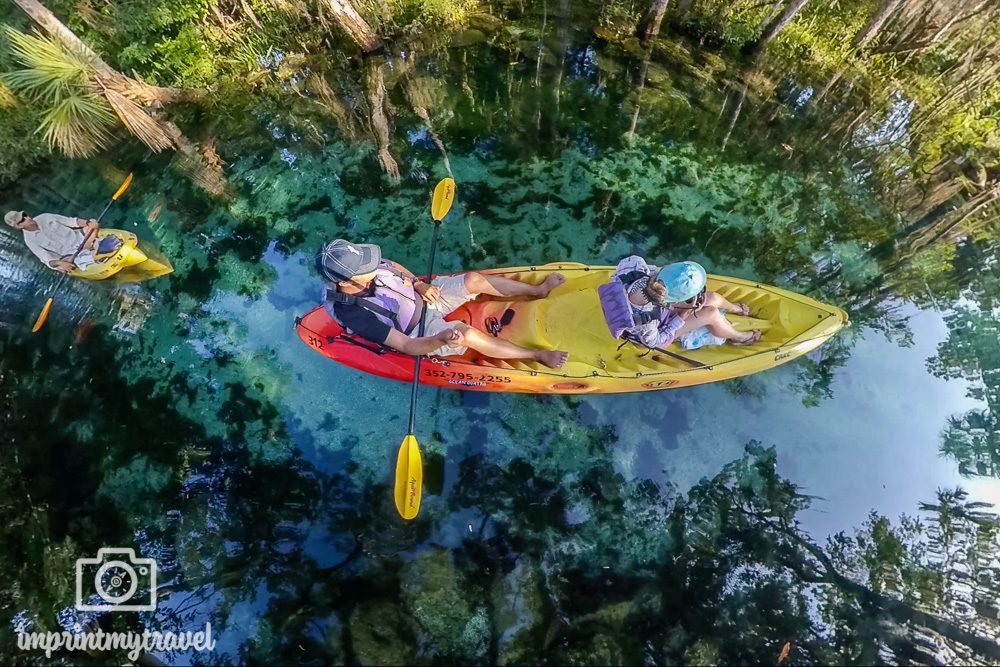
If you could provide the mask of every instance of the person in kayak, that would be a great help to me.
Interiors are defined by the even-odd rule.
[[[113,237],[97,242],[99,227],[95,220],[86,220],[49,213],[44,213],[34,217],[25,215],[23,211],[10,211],[5,214],[4,220],[9,226],[22,231],[26,245],[46,266],[64,273],[88,266],[100,260],[101,255],[116,250],[110,247],[117,240]],[[75,261],[70,261],[86,238],[86,243]],[[95,257],[95,244],[97,248],[97,256]],[[107,248],[100,247],[103,243]]]
[[[544,298],[553,289],[566,280],[561,274],[551,274],[540,286],[475,272],[435,278],[428,284],[401,267],[382,259],[380,246],[372,244],[355,244],[339,238],[325,245],[316,258],[317,271],[330,283],[326,288],[323,301],[325,310],[343,326],[364,339],[406,354],[444,356],[463,354],[469,347],[491,358],[535,360],[553,369],[564,365],[568,356],[566,352],[523,348],[462,323],[445,321],[444,316],[481,294],[503,297],[521,297]],[[427,309],[424,336],[418,337],[418,326],[423,308]]]
[[[726,312],[747,316],[751,312],[746,304],[730,302],[718,293],[706,291],[707,275],[703,267],[696,262],[686,261],[669,264],[659,269],[646,263],[640,256],[630,256],[620,261],[611,277],[623,283],[636,324],[624,330],[625,334],[649,347],[663,348],[678,340],[688,349],[701,345],[684,345],[685,338],[697,334],[702,326],[717,339],[717,345],[726,342],[738,346],[752,345],[760,340],[762,331],[738,332],[725,317]]]

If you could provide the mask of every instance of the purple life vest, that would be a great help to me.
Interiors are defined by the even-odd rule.
[[[600,303],[606,322],[613,337],[620,338],[625,331],[635,326],[636,324],[624,285],[622,281],[615,279],[610,282],[599,286],[598,291]]]
[[[676,318],[669,308],[656,308],[650,313],[636,312],[628,297],[624,283],[615,277],[609,282],[598,287],[599,299],[606,323],[614,339],[623,338],[648,346],[654,346],[654,341],[638,340],[629,330],[652,321],[657,321],[658,338],[662,338],[661,344],[669,344],[673,339],[673,333],[683,325],[683,320]]]
[[[375,272],[374,289],[371,294],[359,295],[345,295],[328,286],[324,300],[324,308],[336,320],[333,305],[338,302],[363,307],[385,324],[408,335],[415,330],[420,320],[424,306],[423,300],[416,292],[410,278],[386,262],[381,262]]]

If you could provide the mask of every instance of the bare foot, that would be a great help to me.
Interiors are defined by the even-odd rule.
[[[740,340],[729,340],[730,344],[737,346],[748,346],[756,343],[760,341],[762,334],[761,330],[754,330],[746,334],[746,337]]]
[[[538,351],[536,358],[537,361],[551,368],[560,368],[565,364],[568,358],[568,353],[560,351]]]
[[[548,276],[538,287],[538,298],[544,298],[554,289],[565,282],[566,278],[562,274],[554,273]]]

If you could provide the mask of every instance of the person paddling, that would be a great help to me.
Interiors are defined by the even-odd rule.
[[[66,273],[89,266],[115,250],[121,242],[113,236],[99,242],[97,238],[99,227],[97,221],[64,216],[51,213],[44,213],[34,217],[25,215],[23,211],[8,211],[4,218],[6,224],[23,232],[25,244],[45,265],[57,271]],[[81,253],[73,259],[81,245],[84,244]]]
[[[316,257],[316,268],[329,283],[325,291],[323,303],[328,314],[356,335],[380,345],[385,345],[405,354],[441,356],[462,355],[470,348],[491,358],[533,360],[551,368],[558,368],[566,364],[567,352],[523,348],[461,322],[444,321],[445,316],[481,294],[507,298],[512,297],[544,298],[566,279],[560,274],[551,274],[540,286],[473,271],[455,275],[435,278],[428,284],[400,266],[382,259],[380,247],[374,244],[356,244],[339,238],[325,245]],[[424,308],[428,309],[423,337],[417,337],[417,326]]]
[[[750,314],[749,307],[745,304],[730,302],[716,292],[706,292],[707,274],[700,264],[690,261],[669,264],[659,269],[646,263],[640,256],[630,256],[620,261],[611,277],[623,283],[637,323],[624,333],[650,347],[663,348],[697,330],[703,326],[722,343],[727,341],[736,346],[752,345],[760,340],[762,331],[738,332],[724,316],[725,311],[746,316]]]

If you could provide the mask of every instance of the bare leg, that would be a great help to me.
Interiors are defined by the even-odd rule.
[[[523,348],[508,341],[493,337],[467,325],[461,324],[452,327],[462,334],[462,344],[481,353],[486,356],[499,359],[525,359],[537,361],[552,368],[558,368],[565,364],[568,357],[568,353],[560,351],[538,350]]]
[[[534,285],[498,276],[484,274],[474,271],[465,274],[464,279],[465,285],[469,292],[475,294],[486,294],[494,296],[509,297],[528,296],[534,298],[544,298],[552,289],[565,282],[565,277],[557,273],[551,274],[539,285]]]
[[[724,310],[729,313],[744,315],[749,315],[749,307],[745,304],[730,302],[720,294],[715,292],[707,292],[706,297],[705,306],[713,306],[721,310]]]
[[[711,306],[703,306],[699,311],[687,319],[677,334],[678,338],[701,326],[707,326],[709,331],[716,336],[737,343],[744,343],[749,341],[757,335],[753,332],[742,333],[736,330],[724,317],[717,307]]]

